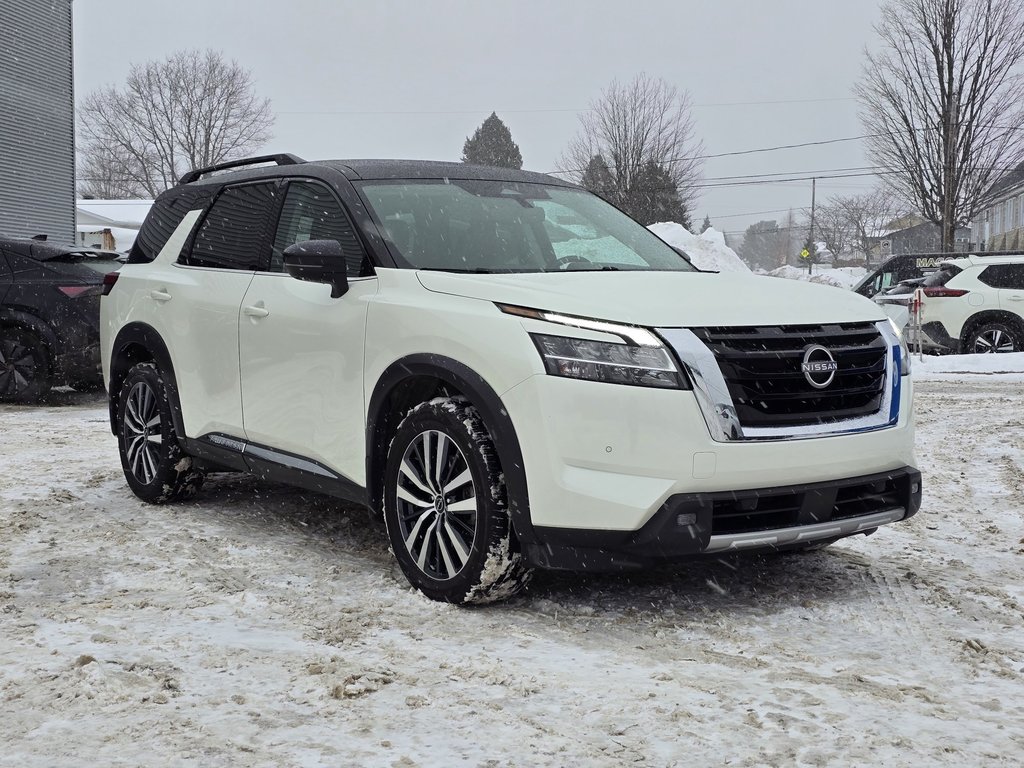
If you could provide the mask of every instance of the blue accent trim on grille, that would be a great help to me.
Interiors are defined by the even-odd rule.
[[[898,422],[901,397],[902,375],[901,363],[902,353],[901,347],[895,345],[892,349],[893,361],[892,369],[893,381],[893,390],[890,405],[889,420],[889,424],[895,424]]]

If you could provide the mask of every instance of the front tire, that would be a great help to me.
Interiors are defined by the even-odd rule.
[[[492,602],[510,597],[525,587],[531,577],[512,534],[507,507],[505,483],[491,437],[476,408],[461,398],[438,398],[413,408],[399,425],[388,451],[384,482],[384,517],[393,552],[409,582],[431,599],[460,604]]]
[[[52,377],[49,351],[40,337],[29,331],[15,327],[0,328],[0,402],[30,403],[39,401],[52,387]]]
[[[1017,326],[999,321],[995,321],[982,324],[972,330],[967,339],[964,351],[968,353],[984,354],[1017,352],[1024,350],[1024,342],[1021,331]]]
[[[176,433],[163,377],[154,363],[138,363],[129,372],[119,392],[117,419],[117,437],[122,466],[129,486],[140,499],[152,503],[166,503],[192,497],[202,485],[204,474],[194,467],[192,459],[182,452]]]

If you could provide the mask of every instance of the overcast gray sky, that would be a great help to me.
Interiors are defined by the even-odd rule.
[[[157,58],[182,48],[215,48],[252,70],[259,93],[271,99],[277,118],[268,151],[290,151],[307,158],[397,157],[459,160],[464,139],[494,110],[508,125],[523,154],[525,169],[556,170],[561,152],[578,128],[578,116],[612,79],[627,80],[643,70],[691,92],[697,133],[709,155],[862,135],[851,88],[861,72],[863,46],[873,43],[872,25],[880,14],[875,0],[581,0],[289,0],[175,0],[166,3],[135,0],[78,0],[74,1],[76,89],[79,96],[105,84],[121,84],[131,63]],[[709,215],[719,230],[736,231],[759,219],[782,218],[786,209],[810,206],[810,182],[704,189],[694,219]],[[745,174],[791,173],[796,174],[867,166],[860,140],[707,160],[706,179]],[[867,177],[818,182],[818,198],[867,190],[874,181]]]

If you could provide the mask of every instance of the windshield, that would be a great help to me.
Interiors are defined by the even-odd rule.
[[[398,263],[408,268],[466,272],[532,272],[646,270],[695,271],[686,260],[648,230],[596,196],[578,189],[518,182],[462,180],[433,180],[429,181],[367,182],[360,186],[366,200],[383,229]]]

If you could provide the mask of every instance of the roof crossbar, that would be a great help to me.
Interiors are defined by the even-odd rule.
[[[275,162],[279,166],[305,163],[305,160],[293,154],[287,153],[266,155],[230,161],[188,171],[178,179],[178,184],[187,184],[213,173],[230,169]]]

